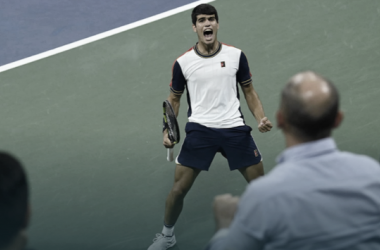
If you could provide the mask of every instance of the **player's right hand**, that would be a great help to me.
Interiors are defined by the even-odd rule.
[[[173,148],[175,144],[173,144],[170,140],[168,136],[167,130],[165,129],[163,133],[163,143],[164,147],[169,148]]]
[[[270,121],[267,117],[265,117],[261,119],[259,124],[258,127],[259,131],[262,133],[264,133],[270,131],[272,128],[273,127],[271,122]]]

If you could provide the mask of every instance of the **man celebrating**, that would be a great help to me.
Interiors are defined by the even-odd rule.
[[[331,82],[312,72],[304,72],[294,76],[282,91],[282,98],[277,117],[277,124],[284,134],[287,148],[277,159],[278,165],[266,176],[249,184],[241,199],[227,195],[216,196],[214,203],[214,212],[218,231],[209,244],[207,250],[261,250],[287,249],[298,250],[333,250],[348,249],[353,250],[380,249],[380,165],[370,157],[339,151],[331,136],[332,130],[340,125],[343,115],[339,108],[339,98],[337,90]]]
[[[207,171],[216,153],[219,152],[227,158],[231,170],[238,169],[248,182],[264,174],[260,153],[250,133],[252,129],[246,125],[240,107],[238,83],[240,84],[249,108],[258,123],[258,128],[260,132],[270,131],[272,127],[271,123],[265,116],[260,100],[252,85],[251,75],[246,56],[241,50],[221,43],[217,40],[217,34],[219,27],[217,10],[212,6],[207,4],[202,4],[194,8],[192,14],[193,30],[198,36],[198,43],[175,61],[173,68],[173,74],[170,86],[171,91],[168,99],[178,116],[181,96],[186,88],[188,104],[188,122],[185,129],[186,137],[180,152],[176,160],[175,178],[173,187],[167,198],[166,203],[164,226],[161,234],[158,234],[149,250],[166,249],[176,244],[174,233],[174,226],[181,212],[185,195],[190,189],[198,174],[203,170]],[[174,146],[168,138],[167,132],[165,129],[163,143],[165,147],[170,148]]]

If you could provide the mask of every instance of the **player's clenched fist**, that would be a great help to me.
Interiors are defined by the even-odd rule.
[[[261,119],[259,124],[258,127],[259,131],[263,133],[266,132],[270,131],[273,126],[272,125],[272,124],[267,117],[265,117]]]

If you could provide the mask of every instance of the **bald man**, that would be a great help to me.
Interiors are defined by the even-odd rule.
[[[331,135],[332,130],[340,125],[343,115],[339,108],[339,96],[336,88],[331,82],[313,72],[303,72],[292,77],[283,90],[279,109],[277,113],[277,125],[285,136],[286,148],[277,159],[278,165],[267,175],[251,182],[240,199],[229,194],[217,196],[214,201],[214,210],[217,232],[206,249],[213,250],[256,250],[260,249],[271,250],[279,249],[284,250],[340,250],[344,249],[355,250],[380,249],[380,167],[377,162],[366,156],[339,151]]]

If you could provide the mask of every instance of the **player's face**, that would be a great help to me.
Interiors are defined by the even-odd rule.
[[[202,15],[197,15],[197,20],[195,25],[193,25],[193,31],[197,33],[199,41],[200,42],[207,45],[209,44],[213,44],[217,39],[217,30],[219,29],[219,25],[215,17],[215,15],[208,15],[200,14]]]

